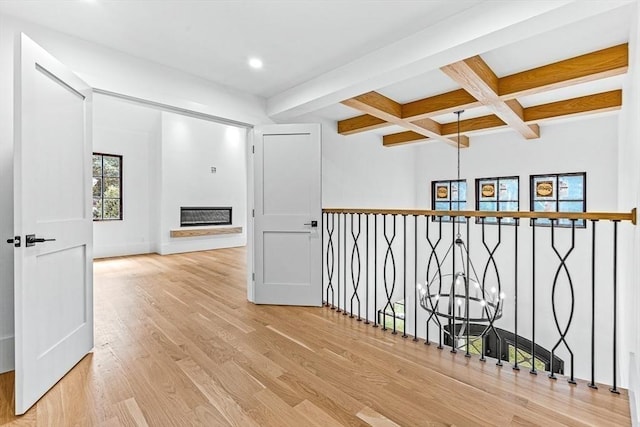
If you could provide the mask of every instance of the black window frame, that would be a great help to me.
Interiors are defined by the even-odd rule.
[[[436,186],[439,184],[448,184],[450,194],[451,184],[454,183],[465,183],[465,193],[468,197],[468,187],[466,179],[453,179],[451,180],[437,180],[431,181],[431,210],[442,210],[440,209],[436,209]],[[446,202],[439,202],[442,203],[449,203],[449,209],[446,210],[452,211],[452,203],[464,203],[465,208],[468,200],[466,196],[464,200],[451,200],[449,193],[449,200]],[[440,216],[434,215],[431,221],[452,222],[452,218],[449,216]],[[461,216],[455,216],[455,222],[464,223],[466,222],[466,218]]]
[[[587,179],[586,172],[570,172],[568,173],[551,173],[530,175],[530,212],[542,212],[540,211],[535,211],[535,206],[534,205],[536,201],[551,201],[555,202],[556,208],[555,212],[572,212],[570,211],[560,211],[560,202],[582,202],[582,212],[587,212]],[[556,188],[559,187],[559,181],[562,177],[574,177],[577,176],[581,176],[583,180],[583,199],[560,199],[559,193],[559,188],[554,191],[554,199],[536,199],[535,194],[536,190],[534,184],[535,178],[551,177],[555,178]],[[537,220],[531,219],[530,225],[545,227],[550,227],[552,222],[553,222],[554,227],[571,228],[572,224],[561,223],[557,220],[550,220],[549,223],[541,223]],[[575,220],[575,228],[586,228],[586,220]]]
[[[491,177],[475,178],[475,211],[481,211],[480,206],[481,202],[496,202],[496,207],[495,211],[500,212],[517,212],[520,208],[520,181],[519,176],[502,176],[498,177]],[[498,187],[497,195],[495,201],[481,201],[480,198],[481,194],[480,181],[495,180]],[[515,200],[510,199],[506,200],[500,199],[500,193],[499,188],[501,180],[516,180],[517,186],[517,199]],[[500,211],[500,202],[515,202],[517,206],[516,211]],[[498,218],[476,218],[476,223],[482,223],[490,225],[498,225]],[[519,220],[515,218],[503,218],[499,225],[517,225]]]
[[[92,201],[97,200],[102,200],[102,211],[99,218],[93,218],[93,222],[114,221],[123,221],[123,155],[97,152],[92,152],[92,178],[98,178],[101,180],[102,190],[99,198],[93,196],[93,190],[92,193]],[[104,172],[104,158],[106,157],[119,158],[119,177],[109,176],[105,178],[119,178],[119,198],[106,198],[106,200],[119,200],[119,218],[104,218],[104,207],[105,205],[104,188],[105,177]],[[101,160],[101,175],[99,176],[93,175],[93,156],[100,156]],[[92,218],[93,216],[93,209],[92,211]]]

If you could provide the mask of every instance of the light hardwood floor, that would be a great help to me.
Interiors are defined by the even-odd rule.
[[[95,261],[95,306],[96,326],[95,351],[84,359],[25,415],[17,419],[12,414],[13,374],[0,375],[0,425],[75,426],[227,426],[355,426],[360,425],[387,426],[580,425],[619,426],[630,425],[627,392],[613,396],[604,385],[594,392],[583,382],[571,387],[563,378],[553,383],[544,375],[532,376],[525,370],[516,373],[507,365],[500,369],[490,362],[485,363],[394,335],[325,308],[257,306],[246,301],[244,249],[231,249],[161,257],[150,255]]]

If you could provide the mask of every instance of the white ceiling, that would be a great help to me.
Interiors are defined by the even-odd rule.
[[[430,25],[479,3],[480,0],[261,0],[0,0],[0,13],[11,15],[93,42],[105,45],[129,54],[154,61],[255,95],[269,97],[331,70],[358,57],[410,35]],[[260,57],[265,64],[262,70],[252,70],[246,65],[250,56]]]

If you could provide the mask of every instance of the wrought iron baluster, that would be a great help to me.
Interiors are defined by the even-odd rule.
[[[518,360],[519,351],[518,346],[518,244],[519,222],[519,218],[514,218],[515,223],[514,226],[514,346],[515,348],[514,353],[515,361],[513,367],[514,370],[519,371]]]
[[[327,214],[326,228],[328,237],[326,254],[327,254],[326,262],[327,276],[328,282],[326,290],[326,306],[330,305],[332,310],[335,309],[334,300],[334,293],[333,282],[335,259],[333,239],[333,235],[335,228],[335,213]],[[331,304],[329,304],[329,291],[331,291]],[[331,221],[329,221],[329,215],[331,215]]]
[[[563,342],[570,355],[571,370],[568,382],[572,384],[576,384],[574,377],[574,354],[566,340],[566,335],[570,328],[574,313],[575,299],[573,284],[570,273],[566,264],[566,261],[573,250],[575,246],[575,220],[571,219],[571,245],[564,256],[560,254],[555,244],[555,227],[556,219],[551,219],[551,242],[552,248],[560,262],[554,277],[552,289],[552,310],[554,321],[560,337],[551,350],[549,379],[557,379],[554,372],[554,357],[555,351]],[[556,310],[555,297],[560,270],[564,270],[567,278],[571,295],[571,304],[569,318],[563,331],[560,325]]]
[[[404,247],[403,256],[404,263],[403,270],[403,305],[404,309],[403,318],[403,331],[402,337],[407,339],[408,335],[406,333],[406,321],[407,317],[406,314],[407,310],[406,301],[407,279],[407,216],[403,214],[403,243]]]
[[[418,247],[418,236],[417,232],[418,226],[418,215],[413,215],[414,219],[414,284],[415,282],[414,291],[414,334],[413,341],[418,341],[417,328],[417,306],[418,290],[417,291],[418,276],[417,278],[418,270],[417,266],[418,260],[418,253],[417,255]]]
[[[323,252],[321,256],[322,260],[321,259],[322,265],[321,271],[323,270],[324,266],[328,266],[328,249],[325,253],[324,248],[324,243],[325,217],[329,218],[328,217],[328,213],[322,212],[321,215],[320,227],[321,241],[321,247]],[[325,279],[324,272],[322,272],[321,285],[321,296],[322,306],[328,306],[328,299],[329,298],[325,299],[325,286],[326,282]],[[327,292],[328,295],[328,289]]]
[[[369,324],[369,291],[369,231],[369,214],[365,214],[366,224],[366,253],[365,257],[366,275],[365,301],[365,308],[366,306],[365,313],[366,315],[365,324]]]
[[[336,312],[339,313],[341,312],[340,303],[340,253],[341,243],[340,222],[341,216],[346,214],[338,213],[337,230],[338,247],[337,252],[337,303]]]
[[[617,232],[618,220],[613,220],[613,231],[614,235],[613,248],[613,378],[611,392],[616,394],[620,393],[617,387],[617,303],[618,305],[617,296],[617,252],[618,248],[617,241]]]
[[[592,245],[591,274],[592,289],[591,302],[591,380],[588,386],[594,389],[598,388],[595,382],[595,273],[596,251],[596,225],[598,220],[591,220],[592,228],[592,232],[591,241]]]
[[[353,308],[354,298],[356,298],[358,311],[357,320],[361,322],[361,302],[358,294],[358,290],[360,283],[361,268],[360,253],[358,242],[361,232],[361,214],[358,212],[358,219],[357,223],[358,227],[357,235],[354,231],[354,214],[351,214],[351,233],[353,241],[353,245],[351,257],[351,274],[353,290],[353,293],[350,300],[350,317],[354,318],[354,310]],[[355,259],[357,262],[357,281],[356,278],[354,264]]]
[[[396,327],[396,316],[395,309],[392,302],[393,294],[395,290],[396,280],[396,270],[395,257],[393,253],[392,245],[396,237],[396,214],[392,214],[393,224],[393,234],[391,237],[387,236],[386,223],[386,215],[383,216],[383,229],[385,240],[387,245],[383,268],[383,279],[385,288],[386,298],[387,298],[385,306],[383,308],[383,317],[385,321],[383,324],[383,330],[387,330],[386,325],[387,308],[390,308],[393,321],[393,327],[392,334],[397,334]],[[387,278],[387,266],[389,260],[391,261],[393,274],[393,280],[391,286],[391,290],[389,290],[389,282]]]
[[[377,239],[377,220],[378,214],[374,214],[374,308],[374,323],[373,327],[376,328],[378,327],[378,321],[377,298]]]
[[[531,365],[530,374],[537,375],[537,371],[535,365],[535,324],[536,326],[535,317],[536,312],[535,305],[536,307],[535,300],[536,278],[535,269],[536,239],[535,235],[536,227],[536,218],[533,218],[531,222],[532,224],[532,290],[532,330],[531,353]]]
[[[435,313],[438,308],[439,302],[439,297],[434,306],[431,296],[432,292],[430,286],[437,275],[438,281],[438,289],[437,294],[438,298],[442,293],[442,277],[441,262],[436,250],[442,239],[442,216],[438,216],[438,239],[435,243],[431,241],[430,234],[429,217],[425,216],[426,229],[425,234],[426,240],[431,250],[428,259],[425,278],[425,287],[422,289],[420,297],[430,306],[431,312],[426,322],[426,335],[425,344],[430,346],[429,333],[429,324],[433,318],[438,326],[439,334],[439,343],[438,348],[442,349],[443,326],[438,316],[435,316]],[[436,271],[432,279],[430,279],[431,265],[435,261]]]
[[[482,221],[482,243],[488,253],[488,259],[483,272],[482,285],[482,292],[486,300],[486,289],[487,275],[489,270],[489,266],[492,265],[496,276],[497,288],[497,293],[492,287],[491,292],[493,294],[492,298],[497,298],[497,302],[493,301],[491,302],[487,301],[484,307],[485,312],[489,321],[488,325],[484,329],[481,335],[482,342],[490,329],[495,334],[497,342],[497,361],[496,365],[502,366],[502,338],[496,329],[494,324],[497,318],[501,316],[502,304],[501,280],[495,259],[495,253],[501,244],[502,226],[502,218],[497,218],[498,234],[498,238],[496,243],[491,249],[486,241],[485,228],[485,220]],[[489,311],[489,305],[492,303],[496,304],[492,314]],[[485,361],[483,349],[481,360]]]
[[[456,258],[455,254],[456,234],[456,224],[457,216],[452,216],[452,247],[452,280],[449,295],[449,304],[448,313],[451,317],[448,318],[449,330],[449,334],[451,341],[451,353],[457,353],[457,338],[455,330],[456,323],[455,318],[455,307],[456,295],[455,290]]]
[[[469,314],[470,307],[469,303],[470,283],[470,221],[470,217],[466,217],[466,224],[467,246],[466,266],[465,283],[465,292],[466,330],[466,350],[465,357],[472,357],[469,351],[470,345],[470,312]]]
[[[347,213],[344,216],[344,228],[343,232],[344,234],[343,239],[344,243],[343,260],[343,277],[344,289],[343,296],[344,300],[343,305],[343,315],[348,315],[347,309]]]

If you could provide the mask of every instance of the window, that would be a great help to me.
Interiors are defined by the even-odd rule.
[[[531,354],[524,350],[518,347],[517,356],[517,361],[521,368],[532,368],[532,361],[535,365],[535,370],[546,371],[550,369],[544,361],[537,357],[534,359]],[[516,362],[516,353],[515,346],[508,342],[509,359],[508,361],[513,364]],[[554,359],[554,366],[556,361]]]
[[[580,173],[534,175],[530,177],[531,206],[530,207],[531,211],[544,212],[586,212],[586,173],[582,172]],[[563,227],[571,227],[572,220],[562,219],[557,221],[555,225]],[[551,221],[547,219],[537,219],[534,224],[550,226]],[[585,220],[577,220],[575,223],[576,227],[585,228]]]
[[[93,160],[92,184],[93,192],[93,221],[112,220],[122,220],[122,156],[116,155],[97,153],[93,153]]]
[[[445,180],[441,181],[432,181],[432,189],[431,193],[432,199],[432,210],[464,210],[466,207],[467,186],[465,180]],[[442,222],[451,222],[451,218],[448,216],[442,216]],[[457,217],[456,222],[465,222],[465,217]]]
[[[510,177],[484,178],[476,179],[476,210],[481,211],[519,211],[519,177],[515,176]],[[515,218],[503,218],[500,224],[515,224]],[[497,218],[493,217],[491,218],[485,218],[484,222],[488,224],[498,224]],[[482,222],[481,218],[477,218],[475,222]]]
[[[470,323],[468,331],[469,337],[469,353],[496,358],[513,363],[517,360],[520,368],[531,368],[533,364],[538,371],[551,371],[551,352],[537,344],[535,346],[535,359],[530,352],[533,343],[523,337],[506,330],[497,327],[487,330],[486,325],[474,323]],[[464,327],[464,323],[458,323],[454,325],[456,348],[461,351],[466,351],[467,337],[467,331]],[[557,356],[553,354],[553,369],[554,373],[564,374],[564,361]],[[451,325],[443,325],[444,332],[444,344],[451,346],[453,341],[450,333]],[[516,353],[515,343],[516,337],[518,342],[518,349]]]

